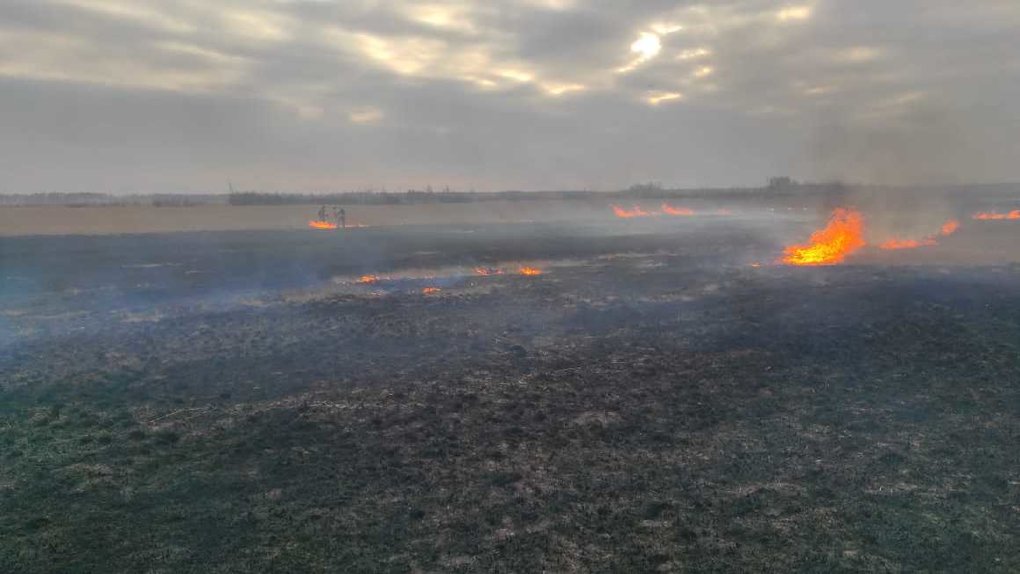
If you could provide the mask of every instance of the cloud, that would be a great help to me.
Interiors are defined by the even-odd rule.
[[[379,108],[369,107],[371,106],[354,109],[349,112],[348,117],[351,122],[357,124],[374,124],[379,122],[386,116]]]
[[[677,101],[683,99],[683,94],[676,92],[671,92],[653,91],[646,95],[645,100],[651,105],[656,106],[664,102]]]
[[[797,175],[864,172],[859,145],[824,144],[831,153],[816,154],[818,141],[889,139],[894,147],[932,136],[918,117],[952,118],[941,138],[965,137],[972,160],[952,162],[958,179],[1019,179],[1011,157],[1020,145],[1005,132],[1017,118],[1020,64],[1001,56],[1020,50],[1020,4],[1003,0],[905,0],[893,4],[877,0],[819,0],[782,4],[764,0],[587,2],[580,0],[433,0],[150,0],[13,0],[0,7],[0,118],[17,118],[31,100],[43,125],[31,139],[34,153],[54,160],[52,170],[28,169],[24,161],[0,160],[14,191],[117,187],[117,173],[127,187],[214,189],[224,169],[260,173],[252,184],[307,186],[403,185],[419,177],[482,188],[619,187],[635,180],[724,185],[756,182],[771,174],[793,171]],[[131,102],[130,108],[160,115],[160,107],[206,115],[181,138],[167,137],[180,123],[161,124],[104,102]],[[151,169],[138,171],[85,147],[90,135],[111,149],[120,149]],[[58,125],[45,121],[75,103],[88,92],[91,118]],[[152,144],[141,148],[110,134],[106,126],[118,126]],[[205,141],[222,142],[189,165],[189,150]],[[17,149],[17,130],[0,133],[0,149]],[[251,137],[258,128],[259,150],[234,144],[235,138]],[[335,150],[358,160],[338,172]],[[921,180],[940,170],[915,170]],[[889,168],[869,171],[888,179]]]

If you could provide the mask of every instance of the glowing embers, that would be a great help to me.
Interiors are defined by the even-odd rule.
[[[524,276],[537,276],[543,274],[543,269],[534,266],[522,265],[513,270],[507,270],[503,268],[495,267],[475,267],[473,271],[475,275],[483,277],[497,276],[509,274],[516,274]]]
[[[534,262],[526,263],[509,263],[496,266],[482,266],[470,267],[454,266],[434,268],[410,268],[387,274],[368,273],[358,276],[339,277],[333,281],[357,293],[369,293],[375,295],[382,295],[396,293],[416,293],[431,295],[450,290],[476,289],[482,286],[483,282],[471,279],[506,277],[530,278],[546,274],[545,270]]]
[[[1004,220],[1020,220],[1020,209],[1016,210],[1013,210],[1007,213],[989,212],[976,213],[972,218],[975,220],[983,221]]]
[[[863,248],[866,244],[863,238],[864,220],[860,212],[845,207],[834,210],[826,227],[813,233],[808,244],[792,245],[785,249],[782,262],[789,265],[808,266],[835,265],[844,262],[847,256]]]
[[[338,229],[338,225],[333,222],[317,220],[313,220],[308,222],[308,227],[312,229],[327,230],[334,230]]]

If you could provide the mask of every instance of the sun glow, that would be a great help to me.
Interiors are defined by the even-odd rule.
[[[683,94],[676,92],[652,92],[646,95],[645,100],[647,103],[653,106],[657,106],[665,102],[674,101],[683,99]]]
[[[657,56],[661,50],[661,41],[658,34],[647,32],[642,32],[637,40],[631,44],[630,49],[632,53],[639,54],[642,59],[647,60],[651,59]]]
[[[778,11],[776,16],[778,20],[782,22],[803,21],[808,20],[812,14],[812,9],[808,6],[788,6]]]

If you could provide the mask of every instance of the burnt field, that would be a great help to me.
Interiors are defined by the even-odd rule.
[[[124,236],[4,238],[0,322],[0,572],[363,571],[397,572],[778,571],[942,570],[1016,572],[1020,565],[1020,266],[989,254],[988,245],[1015,245],[1020,226],[1002,222],[969,226],[926,252],[862,255],[841,266],[800,268],[773,264],[786,241],[803,238],[810,225],[791,221],[783,233],[762,219],[702,219],[681,222],[358,229],[348,233],[248,232]]]

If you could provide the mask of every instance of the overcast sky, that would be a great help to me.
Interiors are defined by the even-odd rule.
[[[236,187],[294,191],[449,186],[456,189],[616,189],[642,180],[682,186],[756,185],[771,175],[893,183],[1020,181],[1020,0],[809,0],[787,3],[752,0],[684,1],[646,0],[122,0],[1,0],[0,10],[0,193],[51,191],[164,192],[221,192],[231,180]]]

